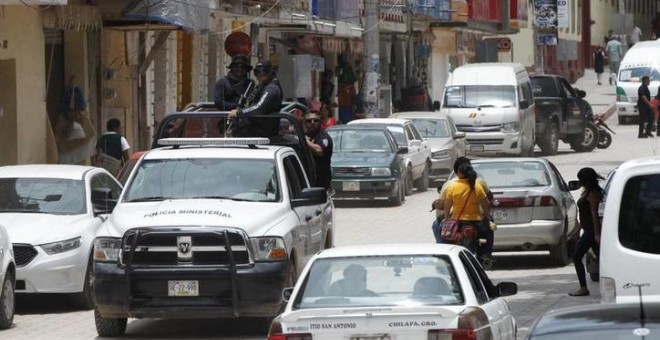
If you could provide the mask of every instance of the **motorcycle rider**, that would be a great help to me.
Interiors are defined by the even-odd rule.
[[[248,107],[235,109],[231,110],[228,116],[230,119],[248,117],[248,124],[246,128],[234,134],[238,137],[264,137],[269,138],[277,135],[279,131],[279,119],[273,118],[254,118],[254,116],[261,115],[269,115],[275,113],[279,113],[282,105],[283,96],[281,87],[278,80],[275,77],[275,71],[270,61],[262,60],[254,66],[254,74],[258,81],[258,85],[254,93],[248,95]],[[253,102],[250,98],[254,98]]]

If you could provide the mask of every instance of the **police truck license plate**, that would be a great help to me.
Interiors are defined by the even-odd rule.
[[[484,145],[470,145],[470,151],[473,152],[483,152],[484,150]]]
[[[343,191],[359,191],[360,189],[360,187],[359,182],[343,182]]]
[[[169,280],[168,283],[168,296],[180,297],[195,296],[199,296],[199,285],[197,280]]]

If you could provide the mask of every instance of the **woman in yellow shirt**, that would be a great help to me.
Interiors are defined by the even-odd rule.
[[[476,255],[478,245],[477,230],[484,219],[483,212],[488,210],[488,201],[484,187],[477,180],[477,175],[471,164],[461,164],[458,169],[457,173],[458,180],[450,184],[446,189],[446,198],[444,202],[444,216],[448,216],[459,221],[459,231],[463,231],[468,226],[473,226],[472,233],[464,238],[463,245]]]

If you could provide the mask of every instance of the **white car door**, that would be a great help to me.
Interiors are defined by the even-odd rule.
[[[507,304],[502,299],[495,296],[495,288],[488,277],[472,254],[467,251],[462,251],[460,255],[461,261],[465,268],[480,306],[486,314],[490,323],[493,339],[511,339],[515,338],[515,331],[513,328],[513,320]]]
[[[405,124],[403,128],[408,141],[409,149],[409,153],[411,161],[413,168],[413,176],[415,179],[418,178],[423,170],[424,160],[424,152],[422,143],[422,139],[415,139],[415,136],[411,129],[411,124]]]
[[[303,257],[298,259],[300,264],[307,262],[311,256],[320,250],[318,245],[321,241],[314,241],[322,237],[321,232],[323,216],[320,205],[311,205],[291,206],[298,218],[299,224],[293,231],[294,238],[292,246],[303,253],[298,253]],[[293,154],[288,154],[283,159],[284,169],[291,201],[299,197],[303,189],[308,188],[309,184],[307,183],[305,174],[297,157]],[[296,270],[302,270],[299,266]]]

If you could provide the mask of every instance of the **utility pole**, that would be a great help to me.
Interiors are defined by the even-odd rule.
[[[363,35],[365,51],[364,56],[364,61],[363,65],[365,77],[363,84],[362,93],[366,117],[371,118],[379,116],[379,94],[380,72],[380,49],[379,42],[380,38],[379,29],[379,0],[365,0],[365,19],[366,28]]]

